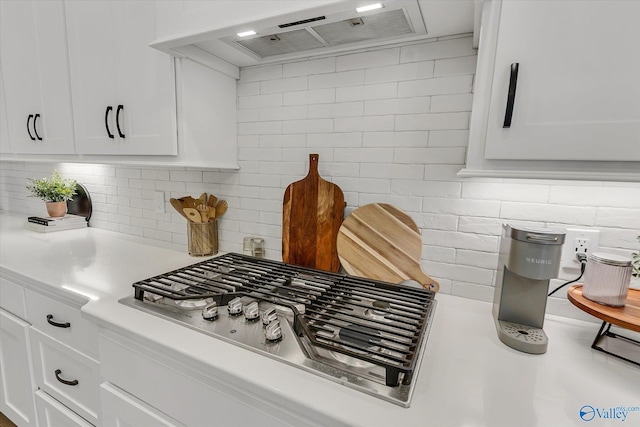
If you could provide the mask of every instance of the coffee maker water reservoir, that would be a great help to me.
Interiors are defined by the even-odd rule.
[[[547,297],[550,279],[556,278],[559,272],[561,252],[565,237],[564,233],[555,232],[549,229],[535,229],[517,228],[505,223],[503,228],[495,287],[493,313],[499,339],[508,346],[527,353],[540,354],[546,352],[548,340],[543,328]]]

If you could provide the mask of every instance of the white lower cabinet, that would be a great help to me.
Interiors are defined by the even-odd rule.
[[[149,348],[129,338],[107,331],[101,331],[99,338],[100,346],[101,370],[105,381],[130,395],[135,397],[135,402],[142,401],[144,405],[132,404],[130,399],[125,413],[118,414],[123,416],[144,417],[140,412],[140,408],[149,415],[160,417],[165,424],[159,423],[150,425],[172,425],[173,420],[190,427],[213,426],[250,426],[272,427],[293,426],[300,427],[318,424],[272,400],[268,393],[261,394],[260,389],[245,389],[237,384],[231,383],[193,366],[197,362],[191,362],[182,355],[171,356],[171,350],[167,348]],[[102,395],[103,417],[108,421],[114,405],[112,397],[103,390]],[[107,422],[105,426],[118,425]]]
[[[35,377],[37,386],[81,416],[94,424],[98,423],[100,400],[99,395],[100,373],[99,362],[57,341],[34,329],[31,334],[31,342],[33,353]]]
[[[100,386],[101,390],[102,412],[102,427],[128,427],[143,426],[184,427],[184,425],[157,410],[153,408],[110,383],[104,383]]]
[[[92,427],[92,425],[62,404],[41,390],[35,393],[36,408],[38,416],[39,427]]]
[[[35,387],[32,379],[31,362],[31,356],[29,346],[29,324],[0,308],[0,411],[20,427],[35,426],[34,395]]]

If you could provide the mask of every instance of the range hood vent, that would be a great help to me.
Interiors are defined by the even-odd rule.
[[[358,47],[375,43],[390,42],[412,36],[421,36],[425,34],[424,22],[418,8],[408,11],[407,2],[399,2],[371,13],[359,14],[354,10],[332,15],[316,15],[312,17],[275,25],[269,28],[257,28],[255,36],[244,38],[234,36],[223,38],[226,43],[251,55],[257,60],[266,60],[299,54],[308,55],[320,54],[331,49]]]
[[[238,80],[241,67],[308,59],[313,57],[354,51],[471,32],[480,22],[481,0],[452,1],[448,0],[383,0],[383,8],[357,13],[356,8],[367,5],[367,0],[315,0],[302,2],[277,2],[281,7],[269,16],[267,12],[269,2],[253,2],[256,10],[246,11],[247,16],[264,17],[257,19],[234,22],[225,27],[220,25],[207,29],[199,28],[187,29],[152,42],[150,46],[180,58],[187,58]],[[223,2],[241,15],[245,2],[230,2]],[[255,35],[242,38],[236,34],[255,30]],[[163,6],[168,14],[173,8]]]
[[[326,19],[326,17],[324,16],[318,16],[320,17],[311,18],[283,24],[278,25],[279,28],[286,28],[299,25]]]

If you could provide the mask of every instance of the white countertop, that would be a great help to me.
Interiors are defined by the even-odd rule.
[[[83,315],[101,326],[140,340],[153,347],[167,347],[169,352],[189,357],[193,364],[218,377],[233,381],[241,387],[255,386],[273,397],[272,401],[289,401],[290,405],[304,407],[303,411],[328,414],[339,424],[370,426],[564,426],[573,425],[608,426],[619,425],[622,419],[604,418],[604,410],[611,414],[610,408],[633,407],[623,425],[640,425],[640,368],[589,348],[600,324],[547,315],[544,329],[549,338],[548,352],[542,355],[528,355],[507,347],[498,340],[491,312],[491,304],[439,294],[435,315],[410,408],[405,409],[227,343],[119,304],[116,300],[133,293],[132,282],[200,261],[186,254],[149,245],[140,239],[93,228],[43,234],[22,229],[24,218],[0,214],[0,271],[25,285],[59,295],[82,306]],[[580,409],[587,404],[601,413],[588,423],[580,418]]]

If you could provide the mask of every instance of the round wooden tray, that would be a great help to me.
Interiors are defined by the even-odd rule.
[[[612,307],[600,304],[585,298],[582,294],[582,285],[575,285],[569,288],[567,296],[569,300],[577,307],[595,317],[614,325],[638,332],[640,332],[640,289],[630,289],[628,295],[625,307]]]

